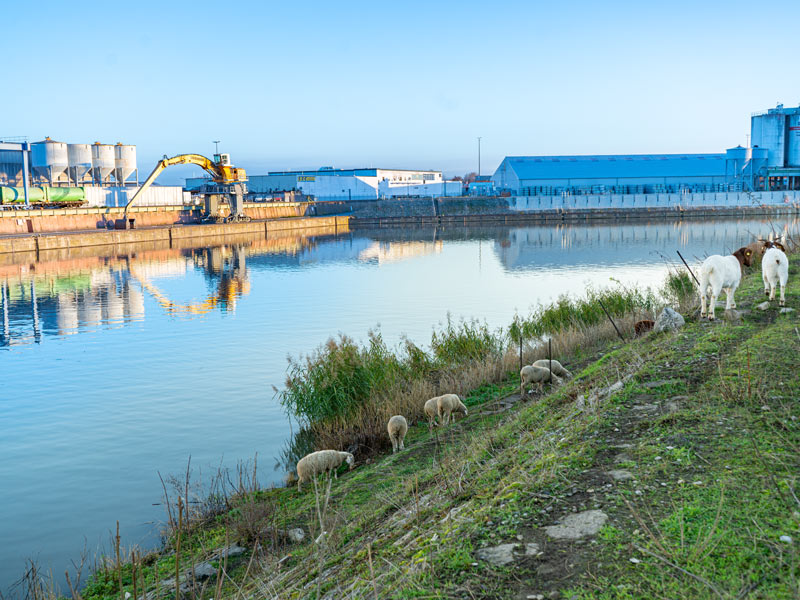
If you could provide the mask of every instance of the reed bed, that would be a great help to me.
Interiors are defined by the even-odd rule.
[[[392,415],[401,414],[411,421],[424,419],[422,407],[427,399],[445,393],[464,394],[483,385],[512,381],[518,377],[521,353],[524,364],[548,356],[548,339],[554,358],[568,361],[579,353],[595,348],[618,335],[609,320],[609,315],[625,337],[633,338],[633,323],[639,319],[652,318],[664,302],[683,308],[696,293],[688,276],[675,270],[669,274],[660,293],[621,286],[602,290],[589,289],[582,299],[564,296],[524,317],[517,316],[509,327],[491,330],[485,322],[467,319],[456,323],[449,318],[444,326],[434,331],[429,344],[424,348],[405,338],[396,348],[389,348],[378,331],[371,331],[366,342],[361,344],[344,335],[332,338],[310,355],[290,360],[285,389],[278,394],[284,409],[301,425],[298,444],[290,444],[284,458],[288,467],[293,460],[314,449],[331,448],[369,454],[382,450],[387,446],[386,423]]]

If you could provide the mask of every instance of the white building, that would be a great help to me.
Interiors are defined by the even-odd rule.
[[[432,184],[438,184],[439,192],[442,191],[443,176],[440,171],[371,168],[359,169],[334,169],[327,166],[318,170],[304,171],[271,172],[266,175],[250,175],[247,185],[248,191],[255,194],[266,194],[283,191],[298,190],[319,200],[373,200],[379,198],[381,186],[387,190],[387,196],[402,195],[425,195],[419,193],[415,194],[401,193],[404,187],[408,190],[424,191],[438,194]],[[208,181],[204,178],[186,179],[186,189],[190,190],[195,189]],[[399,193],[388,193],[396,190]]]

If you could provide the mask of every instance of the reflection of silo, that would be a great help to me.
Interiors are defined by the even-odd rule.
[[[79,304],[80,308],[80,316],[81,320],[84,325],[96,325],[100,323],[102,319],[102,312],[101,299],[96,289],[84,292],[82,300]]]
[[[119,143],[114,146],[115,158],[115,177],[118,185],[124,186],[127,179],[137,170],[136,163],[136,145],[124,145]]]
[[[109,183],[108,178],[115,168],[115,163],[114,146],[95,142],[92,146],[92,178],[94,182],[100,184]]]
[[[116,285],[112,284],[106,288],[107,290],[107,295],[104,307],[104,318],[107,322],[116,323],[123,321],[124,317],[124,302],[120,294],[117,293]]]
[[[800,110],[796,109],[798,113],[786,116],[788,120],[787,127],[787,138],[786,167],[800,167]]]
[[[92,153],[90,144],[68,144],[67,148],[68,152],[69,178],[76,186],[80,184],[85,175],[91,170],[92,164]]]
[[[66,172],[69,164],[68,157],[67,144],[61,142],[57,142],[46,136],[45,140],[31,144],[31,151],[32,167],[35,174],[42,178],[48,183],[52,185],[56,183],[61,176]]]
[[[775,109],[766,114],[752,116],[751,129],[752,145],[767,149],[769,153],[767,167],[784,167],[785,139],[785,123],[786,117],[781,106],[781,109]]]
[[[144,304],[144,297],[140,289],[131,285],[130,282],[126,282],[124,295],[125,303],[125,311],[127,319],[136,318],[140,318],[144,316],[145,309]]]
[[[78,310],[75,293],[65,292],[58,295],[56,319],[60,335],[67,335],[76,333],[78,326]]]

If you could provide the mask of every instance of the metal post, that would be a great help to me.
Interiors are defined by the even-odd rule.
[[[29,175],[28,154],[30,147],[29,142],[24,142],[22,145],[23,171],[23,183],[24,199],[26,208],[30,208],[29,191]]]
[[[480,176],[481,172],[481,139],[480,135],[477,139],[478,141],[478,176]]]

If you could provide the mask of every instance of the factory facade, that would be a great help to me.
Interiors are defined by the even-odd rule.
[[[461,182],[446,182],[440,171],[371,168],[349,169],[334,169],[329,167],[314,170],[271,172],[266,175],[250,175],[247,184],[248,192],[256,197],[265,196],[288,191],[300,191],[319,200],[374,200],[380,198],[403,196],[449,196],[461,195]],[[186,189],[191,190],[198,188],[208,181],[204,178],[186,179]]]
[[[598,194],[695,193],[738,191],[765,191],[800,190],[800,107],[787,109],[780,105],[773,109],[751,115],[751,146],[730,148],[723,153],[705,154],[530,156],[509,156],[504,159],[491,178],[495,190],[522,196],[536,196]]]

